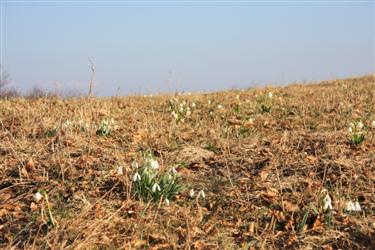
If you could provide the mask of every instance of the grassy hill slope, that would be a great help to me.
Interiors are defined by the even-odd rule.
[[[375,123],[375,76],[331,81],[314,84],[292,85],[284,87],[228,91],[208,94],[190,94],[141,97],[74,99],[0,100],[0,247],[70,249],[108,248],[143,249],[236,249],[287,248],[363,249],[375,247]],[[161,166],[156,172],[174,174],[183,188],[173,199],[143,200],[133,176],[140,170],[134,166],[147,163],[151,156]],[[361,205],[361,211],[346,211],[348,200]],[[147,185],[144,192],[153,195],[160,191]],[[327,207],[327,195],[332,199],[332,210]]]

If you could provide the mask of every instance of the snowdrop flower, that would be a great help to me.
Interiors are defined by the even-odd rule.
[[[217,107],[220,109],[223,109],[223,106],[219,104]]]
[[[68,120],[64,121],[64,122],[62,126],[64,128],[69,128],[72,124],[73,123],[69,120]]]
[[[191,105],[192,108],[195,108],[196,106],[197,105],[193,102]]]
[[[116,170],[117,174],[118,175],[123,175],[123,168],[124,167],[120,166],[118,167],[117,168],[117,172]]]
[[[186,113],[187,116],[190,116],[191,115],[191,111],[189,109]]]
[[[173,111],[172,112],[172,116],[176,119],[178,119],[178,115]]]
[[[152,169],[159,169],[159,162],[158,164],[157,160],[151,159],[150,161],[150,165]]]
[[[238,96],[237,94],[236,99],[239,100],[240,98],[239,94]]]
[[[142,180],[141,179],[141,177],[138,172],[136,172],[133,177],[133,180],[134,182]]]
[[[176,168],[174,167],[173,167],[169,170],[174,174],[178,173],[177,172]]]
[[[198,198],[201,197],[202,197],[204,200],[206,196],[204,191],[202,190],[200,190],[197,196]]]
[[[375,128],[375,120],[373,120],[371,124],[371,127],[374,128]]]
[[[361,207],[358,201],[356,201],[354,205],[355,209],[355,211],[359,212],[362,211]]]
[[[169,198],[168,200],[166,197],[165,202],[168,207],[170,204]]]
[[[194,189],[191,189],[189,193],[190,198],[193,198],[195,194],[195,193]]]
[[[152,186],[152,192],[155,193],[156,191],[160,192],[161,190],[160,186],[156,183]]]
[[[271,92],[269,92],[268,95],[269,98],[272,98],[273,97],[273,93]]]
[[[134,169],[137,169],[139,167],[137,162],[136,161],[132,161],[131,163],[131,167]]]
[[[35,202],[39,202],[43,197],[41,193],[39,191],[37,192],[33,195],[33,198]]]
[[[182,107],[180,107],[179,111],[182,112],[184,111],[184,108]]]
[[[168,176],[168,180],[172,180],[173,179],[172,175],[169,174]]]
[[[251,118],[248,120],[250,124],[253,124],[254,123],[254,119],[252,118]]]
[[[348,130],[349,133],[352,133],[353,131],[352,127],[349,127]]]
[[[364,126],[362,122],[360,122],[362,121],[358,122],[357,127],[360,131]]]
[[[208,104],[211,104],[213,102],[210,100],[208,100]]]
[[[353,202],[352,201],[348,201],[345,208],[345,211],[350,212],[356,211],[356,208]]]
[[[332,202],[332,201],[328,193],[327,193],[325,197],[323,199],[323,209],[324,211],[331,210],[333,209]]]

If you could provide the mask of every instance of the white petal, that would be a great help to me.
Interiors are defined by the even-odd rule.
[[[136,172],[133,177],[133,181],[135,182],[141,180],[141,177],[138,172]]]
[[[138,163],[135,161],[134,160],[131,164],[132,168],[136,169],[137,167],[138,169]]]
[[[202,197],[204,200],[206,196],[204,191],[202,189],[198,194],[198,198],[201,197]]]
[[[155,183],[152,188],[152,192],[154,192],[159,191],[160,193],[161,189],[160,186],[156,183]]]
[[[354,205],[355,209],[355,211],[360,212],[362,210],[360,205],[358,201],[356,201]]]
[[[355,206],[352,201],[348,201],[345,208],[345,211],[350,212],[352,212],[356,210]]]
[[[158,169],[159,168],[159,164],[158,164],[157,160],[151,159],[147,162],[149,162],[151,168],[154,169]]]
[[[360,122],[357,124],[357,128],[360,129],[362,129],[364,125],[362,124],[364,123]]]
[[[123,168],[120,166],[121,167],[117,167],[117,175],[123,175]]]
[[[333,209],[332,205],[332,201],[329,195],[328,194],[324,197],[323,202],[323,209],[324,211],[328,210],[332,210]]]
[[[189,195],[192,199],[194,197],[195,193],[194,189],[191,189],[189,193]]]
[[[42,195],[40,192],[38,192],[34,194],[33,197],[34,201],[38,202],[39,201],[41,200],[43,196]]]

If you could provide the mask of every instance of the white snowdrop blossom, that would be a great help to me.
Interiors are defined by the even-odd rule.
[[[364,126],[362,122],[360,122],[362,121],[358,122],[357,127],[360,131]]]
[[[133,177],[133,180],[134,182],[142,180],[141,179],[141,177],[138,172],[136,172]]]
[[[152,187],[152,192],[155,193],[156,191],[160,192],[161,190],[160,186],[158,185],[160,184],[155,183]]]
[[[352,201],[348,201],[346,204],[345,209],[345,211],[350,212],[356,211],[356,209],[354,203]]]
[[[324,211],[331,210],[333,209],[332,202],[332,201],[328,193],[327,193],[325,197],[323,199],[323,209]]]
[[[41,193],[39,191],[37,192],[33,195],[33,198],[35,202],[39,202],[43,197]]]
[[[237,94],[236,99],[239,100],[240,98],[239,94],[238,96]]]
[[[117,173],[117,175],[123,175],[123,168],[124,167],[121,166],[117,167],[116,171]]]
[[[375,120],[373,120],[371,124],[371,127],[374,128],[375,128]]]
[[[180,107],[179,111],[182,112],[184,111],[184,108],[182,107]]]
[[[208,100],[208,101],[209,106],[212,102],[211,100]]]
[[[351,127],[349,127],[348,130],[349,133],[352,133],[353,132],[353,128]]]
[[[176,168],[174,167],[173,167],[169,170],[174,174],[178,173],[177,172]]]
[[[200,190],[197,196],[198,198],[201,197],[202,197],[204,200],[206,196],[204,191],[202,190]]]
[[[193,198],[195,194],[195,193],[194,189],[191,189],[189,193],[190,198]]]
[[[254,123],[254,119],[252,118],[251,118],[248,120],[250,124],[253,124]]]
[[[362,211],[361,207],[358,201],[356,201],[354,205],[355,207],[355,211],[359,212]]]
[[[172,116],[176,119],[178,119],[178,114],[173,111],[172,112]]]
[[[137,162],[136,161],[132,161],[131,163],[131,167],[134,169],[137,169],[139,166]]]
[[[187,116],[190,116],[191,115],[191,111],[189,109],[186,113]]]
[[[165,202],[168,207],[170,204],[169,198],[168,200],[166,197]]]
[[[195,108],[196,106],[197,105],[193,102],[191,105],[192,108]]]
[[[62,126],[64,128],[68,128],[72,126],[72,122],[70,120],[66,120],[66,122],[65,120]]]
[[[273,93],[271,92],[269,92],[268,95],[269,98],[272,98],[273,97]]]
[[[223,109],[223,106],[219,104],[217,107],[217,108],[222,109]]]
[[[159,169],[159,164],[157,160],[151,159],[150,161],[150,165],[152,169]]]

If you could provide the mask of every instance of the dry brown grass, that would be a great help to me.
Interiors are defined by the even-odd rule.
[[[157,249],[264,249],[281,248],[370,249],[375,247],[375,129],[369,128],[364,142],[357,147],[349,143],[348,125],[352,120],[361,119],[368,127],[375,118],[375,76],[333,81],[307,85],[292,85],[287,87],[176,96],[180,101],[195,102],[196,106],[184,122],[176,123],[167,107],[170,96],[113,98],[109,99],[50,99],[28,100],[20,99],[0,101],[0,248],[90,249],[94,248]],[[167,206],[163,203],[145,203],[134,198],[131,191],[132,173],[130,166],[132,159],[140,160],[141,153],[147,150],[154,152],[163,168],[178,165],[178,170],[187,186],[186,190]],[[118,128],[108,136],[97,136],[92,126],[106,118],[113,118]],[[262,113],[255,97],[269,92],[274,94],[271,112]],[[330,215],[321,210],[321,191],[324,187],[333,199],[334,212]],[[343,212],[346,199],[359,199],[363,212],[350,214]],[[60,128],[67,118],[75,124],[82,120],[91,126],[86,132],[71,128]],[[206,192],[206,199],[189,199],[189,187]],[[48,192],[49,207],[45,198],[38,202],[33,202],[33,195],[38,189]],[[116,176],[116,166],[126,166],[124,175]],[[305,227],[300,227],[308,207],[314,208],[308,213]],[[55,227],[49,223],[49,209],[56,223]],[[58,127],[56,134],[51,130]],[[219,103],[224,109],[217,109]],[[254,118],[253,124],[247,118]]]

